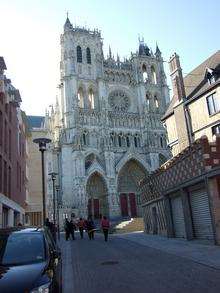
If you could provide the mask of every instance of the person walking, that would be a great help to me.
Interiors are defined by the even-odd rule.
[[[78,225],[79,230],[81,239],[83,239],[83,234],[85,226],[85,221],[81,218],[80,218],[77,225]]]
[[[92,216],[89,216],[86,222],[86,227],[89,238],[90,241],[91,239],[94,240],[94,235],[95,227],[94,222],[92,218]]]
[[[72,219],[71,219],[69,223],[69,232],[72,237],[72,240],[75,240],[75,231],[76,227],[75,224]]]
[[[106,216],[103,216],[102,220],[101,221],[101,225],[103,232],[105,241],[107,242],[108,238],[109,229],[110,227],[110,223]]]
[[[65,233],[65,237],[66,241],[68,241],[70,236],[70,231],[69,227],[70,229],[69,225],[70,227],[68,219],[66,217],[64,225]]]

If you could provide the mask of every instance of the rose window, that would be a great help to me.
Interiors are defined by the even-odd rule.
[[[112,109],[113,110],[122,112],[126,112],[128,110],[130,103],[130,101],[128,97],[125,92],[118,90],[111,93],[110,92],[109,99],[109,103]]]

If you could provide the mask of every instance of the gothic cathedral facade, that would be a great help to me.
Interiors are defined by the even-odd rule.
[[[56,150],[59,150],[59,169],[61,192],[61,202],[63,210],[68,211],[67,215],[74,211],[79,216],[85,217],[90,214],[97,218],[101,215],[106,215],[111,218],[132,216],[130,217],[141,216],[141,205],[139,191],[139,181],[168,159],[169,153],[166,143],[166,133],[160,120],[166,109],[169,99],[169,92],[163,66],[163,61],[158,45],[154,54],[143,41],[139,41],[139,48],[136,53],[132,53],[129,59],[122,60],[113,57],[110,48],[108,57],[104,58],[101,32],[73,26],[67,17],[61,37],[61,53],[59,94],[56,105],[48,119],[53,142]]]

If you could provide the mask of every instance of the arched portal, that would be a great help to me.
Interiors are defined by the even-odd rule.
[[[92,215],[95,219],[100,217],[100,215],[104,215],[109,216],[108,199],[107,194],[108,196],[107,188],[106,184],[102,176],[97,172],[94,172],[89,178],[87,182],[86,189],[86,190],[88,197],[88,215]]]
[[[139,184],[140,180],[146,177],[147,173],[148,173],[142,165],[137,161],[133,159],[131,159],[123,166],[119,173],[118,180],[118,191],[120,203],[121,211],[121,215],[124,217],[130,216],[133,217],[140,216],[141,214],[141,210],[140,193]]]

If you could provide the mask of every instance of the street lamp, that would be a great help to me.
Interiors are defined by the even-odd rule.
[[[60,186],[58,185],[56,185],[56,189],[57,195],[56,199],[57,205],[57,224],[58,238],[60,241],[60,236],[59,221],[59,194]]]
[[[42,171],[42,191],[43,209],[43,225],[45,224],[46,216],[45,198],[45,181],[44,158],[44,153],[46,150],[46,145],[51,142],[51,140],[47,138],[37,138],[33,140],[33,142],[39,145],[39,150],[41,153]]]
[[[51,175],[51,177],[53,184],[53,220],[55,228],[56,226],[56,215],[55,217],[56,213],[56,206],[55,191],[55,185],[56,175],[58,175],[58,173],[54,172],[52,172],[47,175]]]

